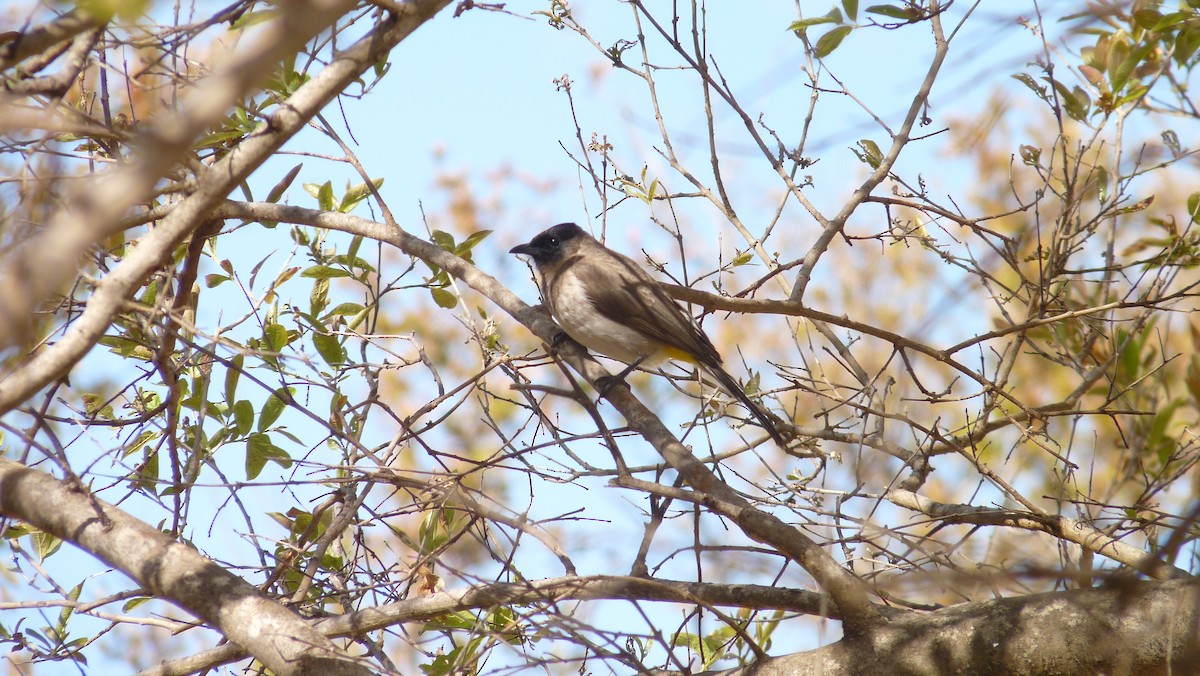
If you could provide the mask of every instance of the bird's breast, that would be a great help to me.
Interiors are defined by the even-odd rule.
[[[548,290],[553,299],[550,304],[553,315],[569,336],[592,351],[630,364],[640,357],[646,358],[645,362],[652,363],[664,357],[661,343],[640,332],[605,316],[597,310],[586,288],[576,276],[567,273],[557,278],[553,288]]]

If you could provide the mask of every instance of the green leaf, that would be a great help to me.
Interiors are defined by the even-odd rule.
[[[873,141],[869,139],[862,139],[857,143],[863,152],[858,153],[860,159],[866,163],[874,169],[877,169],[882,163],[884,155],[878,145]]]
[[[456,247],[456,253],[461,256],[468,257],[464,255],[469,252],[478,244],[488,237],[494,231],[490,230],[481,230],[473,233],[466,238],[461,244]]]
[[[449,541],[455,529],[456,516],[457,512],[453,510],[442,508],[437,508],[427,513],[420,526],[418,535],[419,543],[419,553],[423,556],[427,556],[435,552]]]
[[[357,330],[368,318],[371,314],[370,308],[364,308],[363,310],[347,319],[347,326],[352,330]]]
[[[299,445],[303,445],[304,442],[301,441],[300,438],[289,432],[283,428],[278,428],[273,431],[278,433],[291,441],[295,444]]]
[[[157,281],[152,281],[147,285],[143,294],[139,299],[139,302],[148,306],[156,305],[158,284]]]
[[[281,197],[297,176],[303,166],[303,162],[294,167],[270,190],[266,199],[267,203],[277,203]]]
[[[1126,85],[1135,70],[1157,46],[1153,41],[1140,46],[1136,49],[1130,51],[1114,68],[1111,77],[1111,85],[1114,94],[1119,93]]]
[[[1062,83],[1055,80],[1051,82],[1059,96],[1065,111],[1070,118],[1082,122],[1086,121],[1090,105],[1090,98],[1084,90],[1077,86],[1070,90]]]
[[[1200,47],[1200,28],[1196,28],[1185,26],[1176,34],[1173,55],[1177,63],[1182,67],[1187,65],[1192,57]]]
[[[1163,18],[1161,13],[1153,9],[1141,9],[1133,12],[1132,16],[1134,24],[1138,27],[1147,30],[1153,30]]]
[[[144,460],[141,467],[136,474],[135,487],[141,490],[145,490],[153,492],[157,484],[160,474],[159,452],[147,449]]]
[[[326,186],[332,186],[328,181],[325,184],[309,183],[302,184],[303,189],[311,196],[320,202],[322,191]]]
[[[283,350],[290,341],[290,336],[287,330],[281,325],[273,323],[266,326],[264,336],[266,340],[268,350],[275,352],[279,352]]]
[[[320,210],[324,211],[329,211],[333,209],[334,201],[332,186],[330,181],[327,181],[319,187],[317,196]]]
[[[1160,408],[1154,416],[1146,441],[1146,448],[1155,454],[1160,463],[1165,464],[1169,461],[1178,447],[1176,440],[1167,434],[1168,430],[1176,411],[1185,402],[1181,400],[1175,400]]]
[[[64,637],[68,635],[67,624],[71,616],[74,614],[75,606],[71,605],[65,605],[61,610],[57,621],[55,625],[55,634]],[[67,598],[71,601],[78,602],[85,582],[80,582],[67,594]],[[74,644],[77,640],[72,642]]]
[[[830,55],[842,42],[845,38],[853,30],[853,26],[840,26],[831,30],[820,38],[817,42],[815,51],[818,58],[823,58]]]
[[[285,450],[273,444],[269,435],[262,433],[255,433],[247,440],[246,472],[248,480],[252,480],[260,474],[266,463],[269,460],[285,468],[291,467],[292,463],[290,456]]]
[[[272,290],[279,288],[293,277],[300,271],[300,268],[292,266],[287,268],[280,272],[276,279],[272,282],[271,287]]]
[[[100,344],[110,347],[112,352],[122,357],[130,357],[145,361],[153,361],[155,355],[146,347],[137,341],[121,336],[104,336],[99,340]]]
[[[1192,13],[1188,12],[1177,11],[1161,16],[1159,20],[1149,29],[1153,32],[1161,32],[1167,29],[1184,22],[1192,16]]]
[[[750,376],[742,390],[747,394],[752,396],[758,393],[761,387],[761,373],[757,371],[752,371]]]
[[[92,393],[83,393],[81,397],[85,407],[85,411],[90,417],[107,420],[113,420],[116,416],[111,404],[106,403],[108,398]]]
[[[192,409],[198,411],[205,407],[210,405],[207,399],[208,389],[211,382],[210,375],[202,372],[197,372],[192,379],[191,396],[186,400],[181,403],[181,405]]]
[[[511,645],[520,645],[524,643],[526,637],[522,626],[517,615],[510,607],[505,606],[496,609],[489,613],[487,620],[490,629],[493,634],[503,637],[503,640]]]
[[[839,22],[835,19],[825,16],[798,20],[793,22],[787,27],[787,30],[794,31],[803,31],[812,26]]]
[[[1136,85],[1128,89],[1128,93],[1117,100],[1113,104],[1112,108],[1118,108],[1127,104],[1138,100],[1142,98],[1149,89],[1144,85]]]
[[[1189,217],[1193,221],[1200,221],[1200,193],[1192,193],[1187,199],[1187,208]]]
[[[425,631],[450,629],[467,630],[474,629],[478,624],[478,619],[475,615],[468,611],[457,611],[439,616],[428,622],[425,626]]]
[[[239,381],[245,358],[241,353],[233,357],[230,361],[230,365],[226,370],[224,392],[225,402],[235,401],[236,389]]]
[[[883,16],[902,21],[910,22],[920,18],[920,11],[914,8],[908,7],[901,7],[893,5],[874,5],[867,8],[866,12]]]
[[[282,448],[276,445],[272,444],[271,449],[271,453],[270,460],[283,468],[290,468],[293,462],[289,454]],[[332,518],[332,511],[326,511],[323,517],[327,520]]]
[[[254,408],[250,401],[244,399],[236,402],[233,407],[233,412],[235,424],[235,431],[238,437],[243,436],[249,433],[252,427],[254,419]]]
[[[434,244],[443,249],[449,252],[453,252],[455,248],[455,241],[453,236],[449,233],[439,230],[434,230],[431,234],[431,239]]]
[[[39,530],[32,533],[32,540],[34,545],[34,549],[38,556],[40,561],[44,561],[59,550],[62,544],[62,540],[51,534]]]
[[[277,512],[268,512],[266,515],[281,526],[290,533],[295,533],[294,522],[292,518],[293,511],[295,508],[293,510],[289,510],[288,514]]]
[[[231,278],[225,275],[215,274],[207,274],[205,277],[205,283],[207,288],[213,288],[227,281],[231,281]]]
[[[220,429],[208,439],[206,449],[210,454],[216,451],[232,433],[236,433],[236,429],[227,426]]]
[[[1139,378],[1141,371],[1141,351],[1145,337],[1131,336],[1124,331],[1118,330],[1116,336],[1116,345],[1126,344],[1119,358],[1119,364],[1123,382],[1133,382]]]
[[[8,526],[0,533],[0,537],[6,540],[14,539],[26,536],[36,532],[36,528],[22,523],[17,523]]]
[[[286,407],[286,401],[291,400],[292,388],[278,388],[266,400],[260,413],[257,429],[261,432],[269,428],[272,424],[276,422]]]
[[[432,287],[430,290],[434,300],[437,305],[443,308],[450,309],[456,307],[458,300],[456,295],[452,292],[444,288]]]
[[[1019,73],[1017,74],[1013,74],[1011,77],[1021,82],[1034,92],[1037,96],[1043,100],[1048,100],[1047,89],[1043,86],[1038,84],[1030,75],[1023,73]]]
[[[363,201],[372,194],[371,190],[366,183],[362,183],[349,187],[343,197],[338,209],[341,213],[349,213]],[[371,181],[377,191],[383,185],[384,179],[380,178]]]
[[[734,267],[743,266],[750,263],[754,260],[753,254],[749,251],[745,251],[737,254],[731,262],[729,266]]]
[[[315,346],[318,352],[328,365],[336,367],[346,360],[346,352],[340,341],[339,337],[331,334],[321,333],[314,333],[313,340]]]
[[[220,145],[232,140],[239,139],[247,133],[241,129],[232,129],[209,134],[201,137],[194,147],[196,149],[208,148]]]
[[[374,267],[367,261],[361,258],[348,255],[339,255],[334,257],[333,261],[353,270],[354,269],[367,270],[365,271],[374,272]]]
[[[148,431],[143,431],[131,442],[122,450],[122,457],[126,457],[142,449],[145,445],[159,436],[160,432]]]
[[[122,605],[122,611],[127,612],[131,611],[153,599],[155,597],[145,596],[138,596],[140,597],[135,597],[128,600]]]
[[[315,315],[321,313],[328,304],[328,298],[330,286],[329,278],[319,278],[314,283],[310,296],[310,312]]]
[[[345,270],[323,265],[315,265],[303,271],[300,276],[307,278],[324,279],[346,277],[350,277],[351,273]]]
[[[364,306],[358,303],[350,302],[343,302],[329,311],[328,315],[352,316],[364,311]]]
[[[1082,64],[1078,67],[1080,72],[1084,75],[1088,82],[1098,89],[1103,92],[1108,91],[1108,84],[1102,71],[1090,65]]]
[[[842,6],[845,11],[846,15],[851,21],[855,21],[857,18],[858,0],[842,0]]]
[[[272,444],[268,435],[263,433],[255,433],[250,436],[247,442],[247,449],[245,469],[248,480],[253,480],[260,474],[271,454]]]
[[[1109,190],[1109,176],[1106,168],[1102,166],[1097,166],[1097,196],[1098,202],[1102,203],[1107,202]]]

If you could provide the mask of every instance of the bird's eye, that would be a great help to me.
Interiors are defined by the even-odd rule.
[[[556,247],[560,244],[558,238],[552,237],[551,237],[548,242],[551,247]]]

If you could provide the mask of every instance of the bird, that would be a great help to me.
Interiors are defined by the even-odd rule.
[[[510,249],[511,254],[528,256],[532,261],[546,307],[568,336],[592,351],[631,365],[654,365],[668,359],[699,365],[729,393],[747,408],[782,449],[786,443],[768,412],[748,396],[733,377],[724,369],[722,357],[708,337],[697,324],[640,265],[630,258],[607,247],[575,223],[560,223],[541,232],[530,241]]]

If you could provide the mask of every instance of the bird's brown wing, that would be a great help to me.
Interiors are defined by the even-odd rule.
[[[617,265],[622,284],[610,284],[613,271],[586,264],[578,264],[574,270],[598,312],[612,320],[634,328],[671,347],[691,355],[720,383],[721,387],[745,405],[781,448],[786,448],[787,443],[777,429],[771,415],[764,408],[749,397],[734,378],[723,369],[721,357],[709,339],[674,300],[634,260],[612,251],[612,262]],[[577,263],[594,260],[594,258],[581,258]]]
[[[708,365],[721,365],[720,355],[707,337],[675,302],[643,269],[630,259],[615,252],[611,252],[617,273],[623,283],[611,284],[612,269],[589,265],[578,265],[574,270],[598,311],[607,318],[635,329],[669,346],[693,356],[697,362]]]

